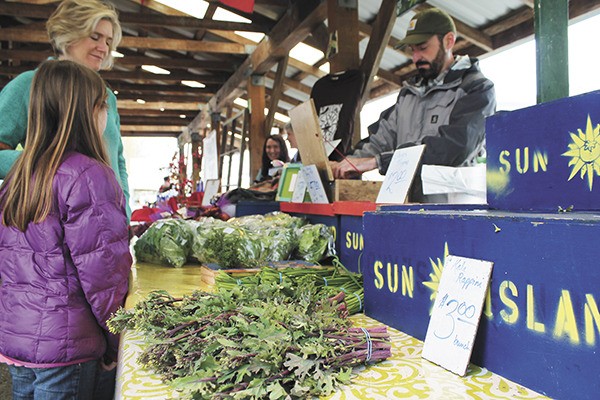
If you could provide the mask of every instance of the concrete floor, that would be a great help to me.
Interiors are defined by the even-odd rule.
[[[12,400],[12,387],[11,378],[6,364],[0,362],[0,399],[5,400]]]

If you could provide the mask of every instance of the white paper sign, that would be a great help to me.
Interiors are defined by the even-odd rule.
[[[327,157],[329,157],[333,151],[334,151],[341,141],[341,139],[333,139],[335,140],[328,141],[324,141],[325,152],[326,152]]]
[[[202,169],[205,181],[212,179],[218,179],[218,157],[216,131],[212,130],[203,140],[203,146]]]
[[[469,363],[487,289],[493,265],[492,262],[455,256],[447,256],[444,265],[423,348],[422,357],[435,363],[463,377]]]
[[[212,179],[206,181],[204,193],[201,205],[204,206],[209,206],[210,204],[210,200],[215,196],[218,194],[220,181],[217,179]]]
[[[329,203],[325,190],[317,169],[315,165],[306,165],[308,166],[303,166],[300,172],[303,176],[303,180],[306,182],[306,186],[310,196],[312,203],[325,204]]]
[[[293,193],[291,201],[293,203],[302,203],[304,199],[307,188],[307,184],[301,171],[293,177],[296,179]]]
[[[377,198],[375,203],[385,203],[400,204],[404,203],[418,164],[423,152],[425,145],[420,145],[401,149],[395,151],[389,166]]]

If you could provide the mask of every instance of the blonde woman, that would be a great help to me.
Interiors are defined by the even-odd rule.
[[[14,399],[96,399],[95,392],[97,369],[114,370],[117,358],[118,338],[107,331],[106,320],[123,304],[128,288],[128,278],[132,260],[128,245],[128,232],[123,193],[109,165],[109,160],[101,134],[107,122],[107,93],[103,81],[96,72],[72,61],[48,60],[38,68],[33,79],[28,121],[27,144],[0,188],[0,360],[8,364],[12,379]]]
[[[74,61],[95,71],[112,67],[113,59],[110,51],[115,50],[121,39],[122,33],[117,13],[112,5],[98,0],[63,0],[46,23],[49,38],[58,59]],[[14,78],[0,93],[0,178],[2,180],[22,152],[15,150],[18,145],[25,146],[27,122],[27,111],[30,87],[35,71],[27,71]],[[117,110],[116,97],[108,88],[108,111],[106,128],[103,133],[110,164],[125,195],[128,215],[130,215],[128,202],[129,198],[128,179],[120,131],[120,120]]]

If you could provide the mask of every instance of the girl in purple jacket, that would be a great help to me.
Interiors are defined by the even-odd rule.
[[[13,399],[92,399],[97,368],[110,369],[116,366],[118,338],[107,331],[106,320],[123,304],[128,288],[128,278],[132,260],[129,250],[126,212],[123,193],[110,166],[102,138],[107,116],[107,90],[100,76],[90,69],[70,61],[46,61],[38,69],[32,83],[28,119],[27,145],[0,188],[0,360],[8,363],[13,382]]]

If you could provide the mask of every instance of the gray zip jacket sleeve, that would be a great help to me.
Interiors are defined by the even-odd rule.
[[[405,83],[399,94],[395,107],[388,117],[379,121],[379,127],[377,131],[362,148],[354,151],[350,157],[376,157],[379,173],[385,174],[395,149],[422,144],[426,145],[422,160],[422,164],[430,164],[452,166],[463,166],[473,164],[478,153],[482,151],[485,141],[485,118],[495,113],[496,103],[493,83],[481,73],[477,60],[466,57],[459,57],[442,82],[436,85],[425,87],[414,81]]]

